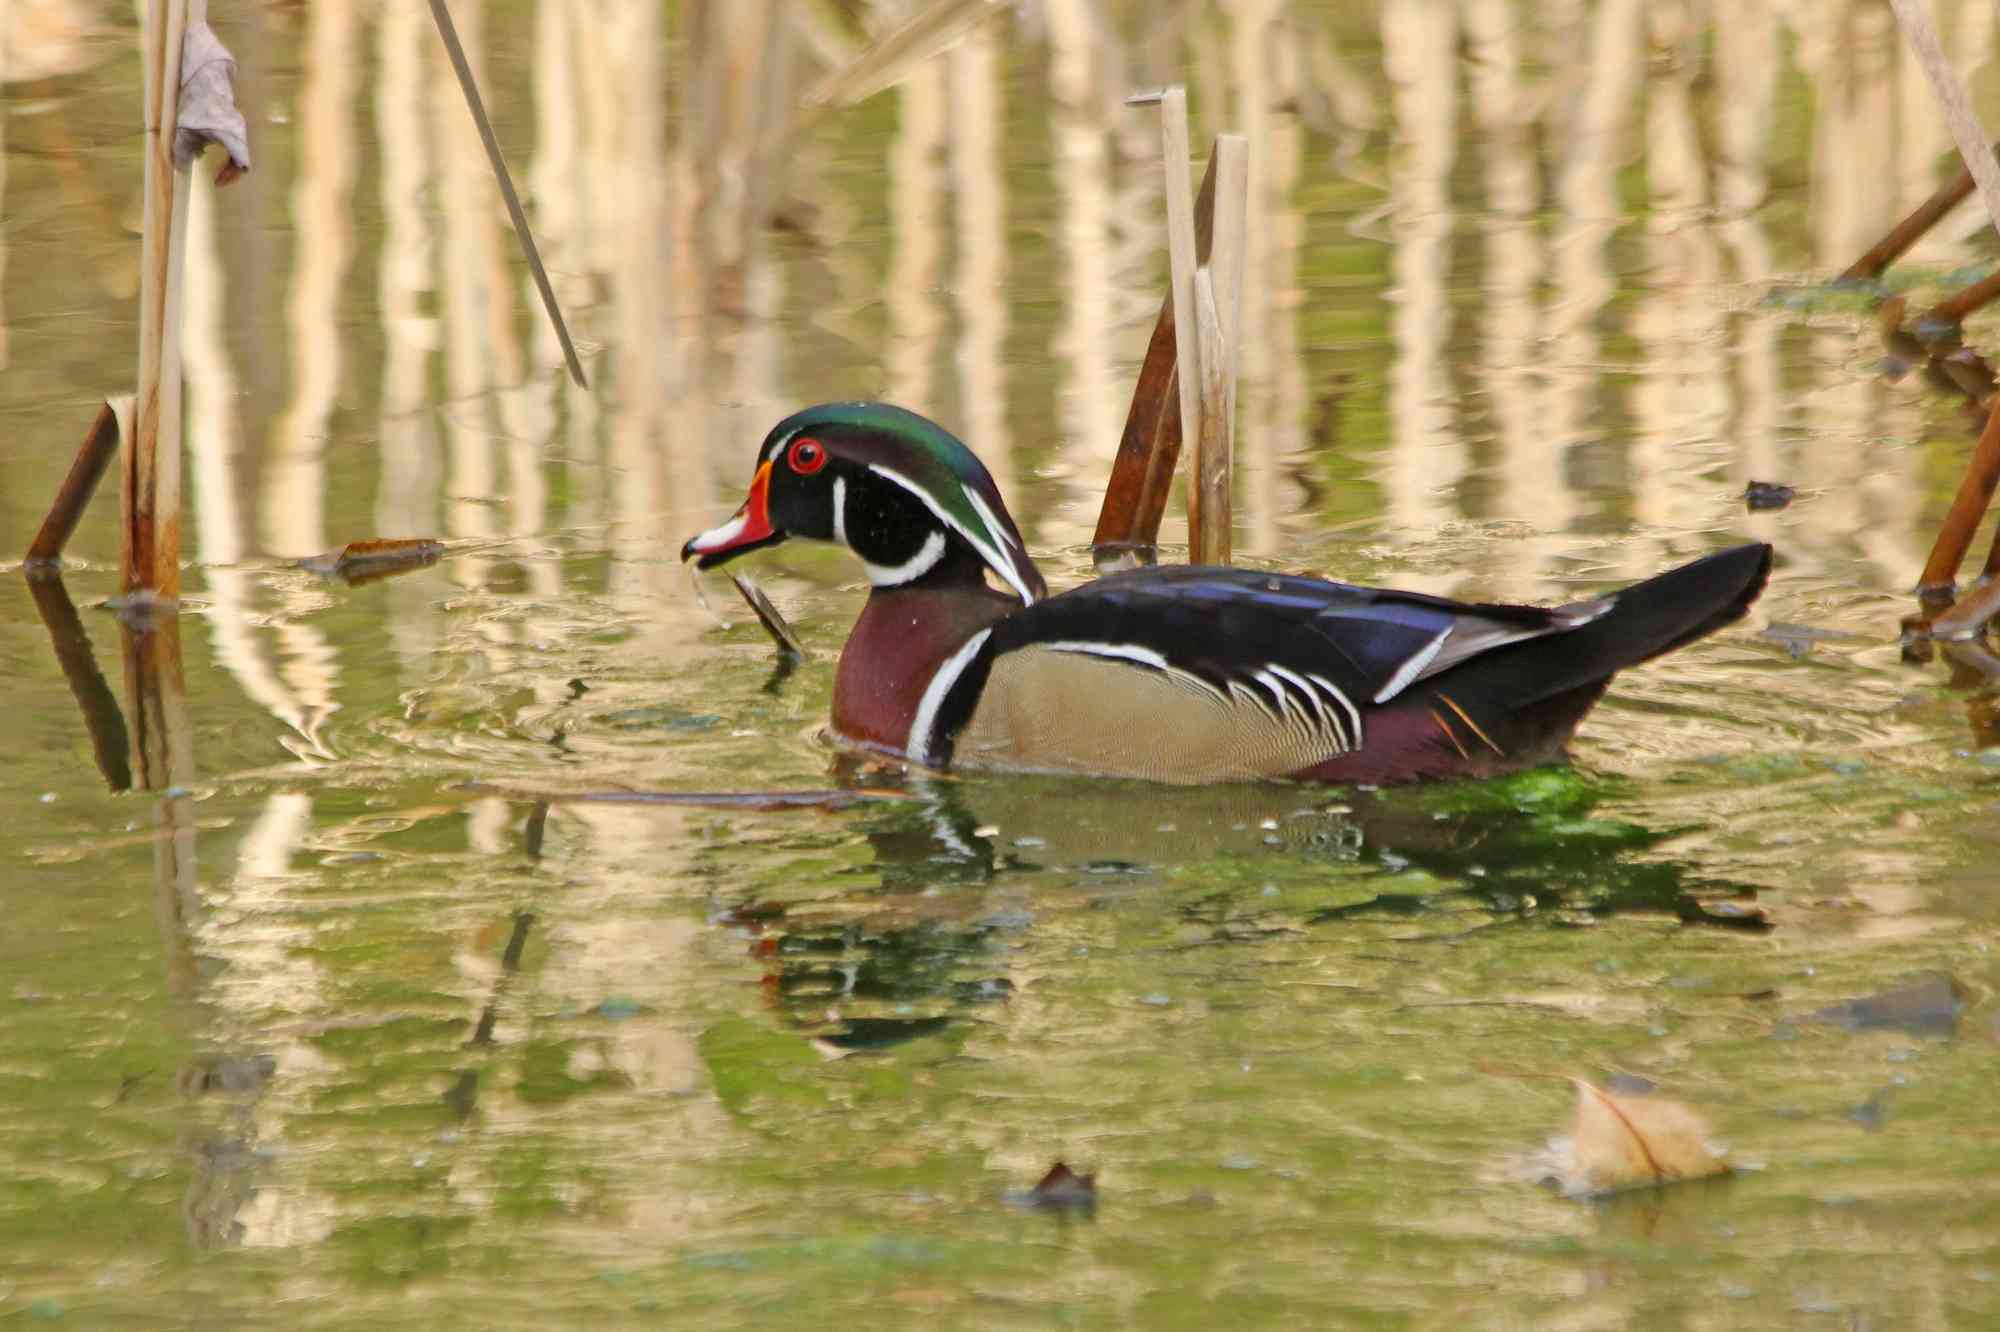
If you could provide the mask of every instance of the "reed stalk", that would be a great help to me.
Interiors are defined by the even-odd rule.
[[[205,19],[205,0],[147,0],[145,31],[144,193],[137,394],[134,425],[124,459],[121,490],[121,588],[125,595],[177,602],[180,589],[181,449],[182,383],[179,326],[190,168],[174,164],[183,40],[188,25]]]

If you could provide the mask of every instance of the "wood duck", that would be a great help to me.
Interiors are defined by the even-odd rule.
[[[728,521],[687,541],[681,554],[705,569],[794,536],[845,543],[861,560],[873,589],[841,653],[834,689],[831,727],[839,739],[931,767],[1080,773],[1188,784],[1261,779],[1378,783],[1488,774],[1555,760],[1615,672],[1700,638],[1740,618],[1765,586],[1772,548],[1756,543],[1722,551],[1606,596],[1551,608],[1477,604],[1233,567],[1161,566],[1114,574],[1051,597],[988,471],[965,445],[931,420],[895,406],[866,402],[815,406],[784,419],[763,440],[746,501]]]

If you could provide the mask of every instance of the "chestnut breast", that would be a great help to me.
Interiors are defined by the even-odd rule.
[[[844,739],[900,754],[904,752],[911,724],[934,672],[974,634],[1021,607],[1018,600],[984,586],[960,586],[880,588],[872,592],[844,647],[837,670],[831,716],[833,731]]]

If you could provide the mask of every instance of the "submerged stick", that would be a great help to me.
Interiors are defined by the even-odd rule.
[[[117,454],[120,440],[119,417],[109,401],[104,402],[26,556],[30,572],[60,567],[62,553],[104,474]]]
[[[540,257],[523,210],[445,0],[430,0],[430,9],[485,148],[519,243],[562,349],[570,375],[580,388],[589,387],[581,362],[562,315],[549,278]]]
[[[1173,295],[1170,287],[1163,300],[1136,384],[1092,543],[1099,561],[1131,559],[1151,563],[1185,435],[1179,405],[1177,349]],[[1197,260],[1206,262],[1212,241],[1217,156],[1212,152],[1194,205]]]

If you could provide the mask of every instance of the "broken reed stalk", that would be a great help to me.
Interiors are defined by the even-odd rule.
[[[563,352],[569,373],[578,387],[588,389],[588,383],[518,197],[445,0],[429,0],[432,14],[487,154],[521,248]]]
[[[1169,483],[1188,424],[1194,424],[1196,451],[1187,489],[1190,562],[1228,564],[1231,552],[1231,480],[1236,369],[1247,210],[1247,142],[1239,135],[1218,135],[1197,203],[1190,197],[1186,90],[1177,86],[1128,99],[1128,104],[1160,103],[1170,286],[1143,363],[1092,544],[1100,568],[1151,560]]]
[[[1963,86],[1943,51],[1926,0],[1889,0],[1906,41],[1934,88],[1966,168],[1971,174],[1993,225],[2000,229],[2000,161],[1996,161]]]
[[[1160,96],[1162,151],[1165,180],[1164,199],[1170,266],[1170,290],[1174,306],[1174,328],[1179,372],[1175,380],[1183,429],[1192,424],[1198,433],[1202,416],[1202,378],[1198,308],[1196,302],[1196,247],[1190,179],[1189,135],[1185,88],[1174,86]],[[1198,547],[1198,487],[1189,487],[1190,563],[1203,562]]]
[[[181,361],[178,334],[190,167],[176,167],[173,155],[184,35],[189,24],[205,19],[205,0],[148,0],[145,31],[144,193],[138,375],[134,426],[123,463],[121,493],[121,590],[127,595],[144,594],[169,602],[178,600],[181,502]]]
[[[1211,155],[1218,164],[1211,255],[1196,273],[1203,411],[1194,475],[1190,478],[1191,513],[1198,515],[1199,523],[1192,522],[1190,562],[1228,565],[1231,561],[1233,444],[1242,283],[1247,241],[1248,146],[1241,134],[1218,135]]]
[[[63,551],[106,470],[117,455],[121,434],[118,414],[107,400],[100,410],[26,556],[28,572],[35,573],[59,569]]]
[[[1101,565],[1118,565],[1127,561],[1151,563],[1184,438],[1179,406],[1174,304],[1171,287],[1163,299],[1138,377],[1092,542],[1093,552]],[[1194,205],[1197,259],[1206,263],[1212,241],[1217,156],[1212,152]]]

